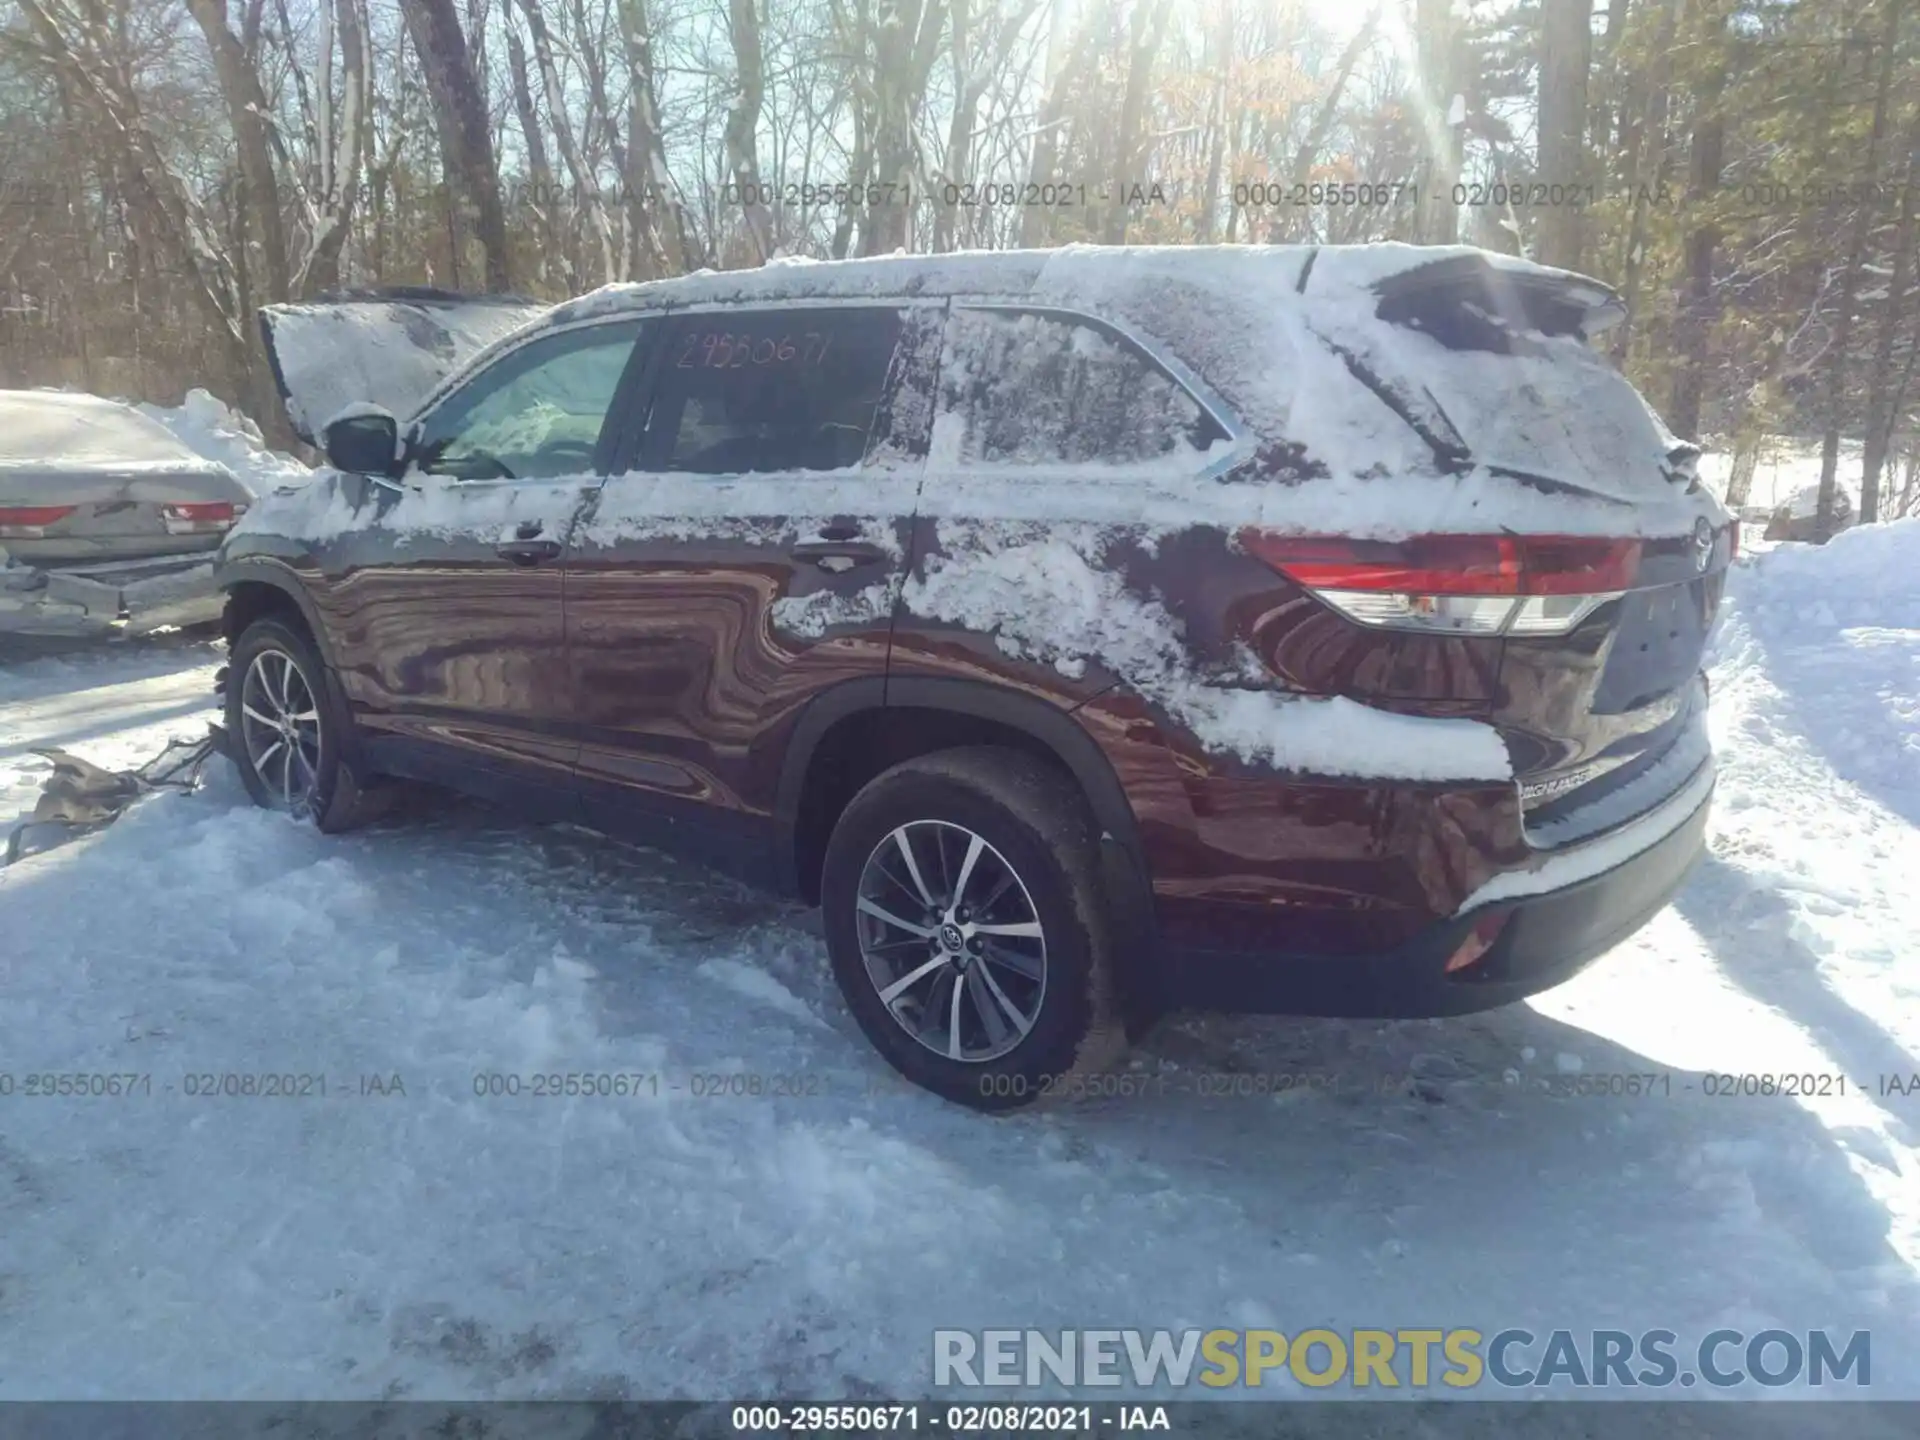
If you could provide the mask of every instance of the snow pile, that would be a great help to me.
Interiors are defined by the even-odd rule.
[[[258,426],[249,417],[230,407],[205,389],[193,388],[178,407],[163,407],[144,403],[135,407],[142,415],[159,424],[192,452],[225,465],[258,496],[282,485],[310,480],[314,471],[289,455],[269,449]]]
[[[1734,590],[1776,630],[1805,621],[1823,631],[1836,626],[1910,627],[1920,623],[1920,517],[1845,529],[1824,546],[1782,544],[1734,571]]]
[[[1193,674],[1180,622],[1158,601],[1135,596],[1103,557],[1113,535],[1096,527],[1056,525],[1039,534],[1022,527],[943,525],[941,549],[903,588],[902,603],[912,613],[960,624],[973,633],[994,633],[1002,652],[1048,664],[1072,678],[1084,674],[1089,661],[1098,663],[1189,727],[1207,750],[1233,755],[1248,763],[1318,774],[1419,779],[1510,779],[1512,770],[1504,743],[1493,728],[1471,721],[1406,717],[1339,698],[1306,698],[1269,690],[1208,683]]]
[[[1715,650],[1729,693],[1756,707],[1758,733],[1773,735],[1783,728],[1808,731],[1814,744],[1837,776],[1920,828],[1920,517],[1844,530],[1825,546],[1784,543],[1733,571],[1729,614],[1716,639]],[[1717,684],[1716,709],[1724,701]]]

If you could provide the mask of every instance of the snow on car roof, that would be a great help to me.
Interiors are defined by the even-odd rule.
[[[1292,293],[1306,258],[1314,255],[1323,276],[1356,286],[1370,285],[1424,265],[1472,257],[1506,273],[1594,282],[1514,257],[1465,246],[1419,247],[1394,242],[1347,246],[1269,245],[1117,246],[1077,244],[1045,250],[958,251],[939,255],[896,255],[829,261],[777,256],[761,267],[731,271],[702,270],[668,279],[607,285],[557,306],[534,324],[561,324],[606,314],[730,302],[770,302],[815,298],[888,298],[918,295],[1015,295],[1073,286],[1076,281],[1105,275],[1178,276],[1196,284],[1239,285],[1254,271],[1285,278],[1287,293]]]
[[[0,391],[0,473],[28,472],[34,475],[85,474],[103,470],[124,473],[216,475],[232,478],[226,466],[195,452],[157,421],[122,402],[79,392],[48,390]]]
[[[1435,465],[1432,451],[1379,397],[1354,382],[1327,348],[1323,337],[1369,321],[1381,282],[1425,267],[1475,261],[1500,274],[1555,282],[1575,298],[1598,303],[1613,293],[1600,283],[1514,257],[1465,246],[1429,247],[1382,243],[1356,246],[1264,245],[1152,246],[1071,245],[1049,250],[969,251],[832,261],[778,258],[759,268],[607,286],[556,307],[526,329],[606,316],[725,303],[768,304],[803,300],[967,296],[1076,310],[1131,328],[1208,386],[1256,436],[1286,438],[1338,474],[1428,472]]]

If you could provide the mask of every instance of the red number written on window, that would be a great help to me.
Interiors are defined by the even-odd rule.
[[[739,369],[751,366],[792,365],[812,367],[823,364],[833,337],[819,332],[805,332],[798,336],[789,334],[778,337],[700,331],[689,336],[676,362],[677,368]]]

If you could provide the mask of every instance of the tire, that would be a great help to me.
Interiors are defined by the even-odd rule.
[[[230,654],[226,699],[226,725],[232,758],[254,803],[312,819],[321,831],[335,834],[366,822],[381,808],[382,792],[365,790],[342,758],[352,739],[352,722],[333,698],[321,659],[308,635],[279,619],[264,618],[251,624],[235,643]],[[272,718],[283,712],[300,717],[278,735],[256,716]],[[300,742],[289,750],[285,736],[294,733]],[[279,689],[284,682],[288,699],[283,705]]]
[[[1114,925],[1100,881],[1097,827],[1075,787],[1060,772],[1016,750],[978,746],[941,752],[897,764],[864,786],[841,815],[827,847],[822,877],[823,923],[835,977],[853,1015],[872,1044],[905,1078],[950,1100],[984,1111],[1010,1111],[1046,1097],[1080,1092],[1124,1053],[1126,1038],[1115,988]],[[977,913],[954,905],[955,883],[964,880],[962,899],[983,906]],[[929,926],[922,894],[932,895],[939,921]],[[952,1020],[957,1012],[961,1037],[956,1058]],[[915,855],[910,868],[900,847],[903,836]]]

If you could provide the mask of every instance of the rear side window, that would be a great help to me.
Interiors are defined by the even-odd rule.
[[[835,309],[799,307],[779,310],[724,312],[682,318],[669,338],[659,364],[643,458],[644,468],[710,474],[839,469],[861,464],[873,432],[902,325],[898,310],[877,308]]]
[[[1181,452],[1204,450],[1222,430],[1185,389],[1126,337],[1074,318],[1030,312],[960,307],[950,317],[936,445],[944,455],[965,464],[1140,464]]]

